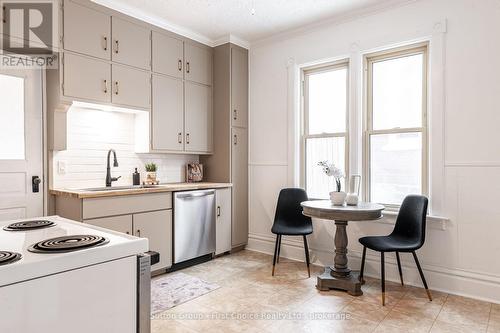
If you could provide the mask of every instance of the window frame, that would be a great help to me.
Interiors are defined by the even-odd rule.
[[[422,195],[428,195],[429,191],[429,163],[428,130],[428,100],[429,74],[428,70],[429,54],[429,47],[427,42],[393,48],[378,52],[364,55],[364,108],[363,112],[364,116],[363,127],[363,173],[365,181],[363,185],[364,201],[371,202],[371,136],[383,134],[392,134],[421,133],[422,140],[421,173],[421,183]],[[418,54],[423,54],[422,77],[422,125],[419,127],[398,127],[390,129],[385,129],[373,130],[373,63],[401,58]],[[381,203],[389,210],[399,211],[400,205]]]
[[[349,169],[349,118],[350,102],[349,98],[350,94],[350,73],[349,58],[340,60],[302,68],[301,73],[301,117],[300,122],[301,126],[300,153],[300,182],[301,186],[307,191],[307,169],[306,164],[307,148],[307,140],[314,138],[323,138],[344,137],[345,154],[344,161],[345,161],[344,170],[346,176],[344,189],[347,193]],[[345,68],[347,72],[346,77],[346,103],[345,118],[346,120],[344,132],[337,132],[314,134],[309,134],[309,92],[308,79],[310,75],[327,72]],[[312,199],[322,199],[320,198],[309,198]]]

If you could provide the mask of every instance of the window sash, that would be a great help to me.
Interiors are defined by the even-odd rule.
[[[302,70],[302,80],[301,78],[302,86],[302,122],[301,130],[302,134],[300,153],[300,162],[301,166],[300,179],[300,183],[303,188],[307,190],[307,165],[306,161],[307,153],[306,148],[308,139],[315,138],[320,138],[343,137],[345,145],[344,150],[345,157],[344,158],[345,163],[344,168],[344,172],[347,178],[349,174],[349,111],[349,59],[345,59],[335,62],[309,67]],[[310,75],[322,73],[337,70],[345,68],[347,70],[346,81],[346,117],[345,132],[338,132],[314,134],[309,134],[309,88],[308,83]],[[346,179],[345,183],[348,187],[348,182]],[[318,198],[309,198],[313,200]]]
[[[365,201],[370,201],[371,191],[371,136],[382,134],[400,134],[416,132],[420,132],[422,139],[422,162],[421,187],[423,195],[428,195],[429,188],[428,179],[428,146],[427,113],[428,62],[428,48],[427,43],[422,43],[416,45],[393,49],[372,54],[366,55],[364,59],[365,65],[365,118],[364,143],[363,147],[364,153],[363,173],[365,178],[363,189]],[[411,56],[419,54],[423,54],[422,79],[422,127],[402,128],[399,127],[395,128],[373,130],[373,64],[378,62],[385,61]],[[400,205],[382,203],[390,210],[395,210],[399,209]]]

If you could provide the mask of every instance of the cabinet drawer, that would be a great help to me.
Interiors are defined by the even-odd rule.
[[[141,108],[146,109],[150,107],[151,91],[151,77],[149,73],[144,71],[124,66],[116,65],[112,64],[112,78],[113,82],[112,87],[112,103],[137,108]]]
[[[164,209],[171,209],[172,205],[172,196],[170,192],[165,193],[159,193],[136,195],[131,195],[114,197],[96,198],[89,198],[83,199],[83,219],[89,219],[108,216],[129,214]]]
[[[100,102],[110,103],[111,99],[111,65],[105,62],[91,58],[70,53],[64,53],[64,65],[63,93],[65,96],[78,98]]]
[[[132,215],[120,215],[122,216],[117,216],[102,218],[92,219],[88,220],[84,220],[84,223],[86,223],[100,227],[115,231],[120,232],[127,234],[133,234],[132,227]]]

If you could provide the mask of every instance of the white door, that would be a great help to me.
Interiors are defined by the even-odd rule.
[[[32,177],[38,177],[43,181],[42,134],[42,78],[40,70],[0,70],[0,216],[0,220],[40,216],[43,216],[43,204],[44,182],[39,183],[39,192],[33,192],[32,183]]]

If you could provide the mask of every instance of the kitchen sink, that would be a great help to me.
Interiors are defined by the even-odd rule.
[[[95,192],[106,191],[127,190],[139,189],[150,188],[155,188],[161,186],[159,185],[132,185],[128,186],[120,186],[104,187],[100,187],[88,188],[80,189],[80,191],[86,191]]]

